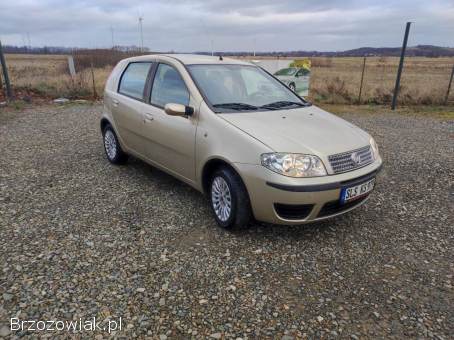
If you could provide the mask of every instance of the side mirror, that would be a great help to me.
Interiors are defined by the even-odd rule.
[[[194,111],[192,107],[174,103],[168,103],[167,105],[166,103],[164,110],[166,114],[173,116],[189,116],[193,115]]]

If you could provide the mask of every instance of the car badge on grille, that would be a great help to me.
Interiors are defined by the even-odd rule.
[[[359,153],[355,152],[353,152],[350,157],[353,162],[357,165],[359,165],[361,162],[361,155]]]

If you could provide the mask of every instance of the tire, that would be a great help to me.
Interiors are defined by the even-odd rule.
[[[210,180],[209,194],[211,205],[215,219],[219,226],[226,229],[240,229],[246,227],[251,219],[252,216],[249,197],[245,187],[239,175],[231,169],[227,167],[222,167],[215,171]]]
[[[119,165],[120,164],[125,164],[128,158],[128,156],[122,149],[119,142],[115,132],[111,125],[107,125],[103,131],[103,139],[104,149],[108,160],[113,164]]]
[[[293,91],[294,93],[296,91],[296,87],[294,83],[290,83],[292,84],[289,84],[289,89]]]

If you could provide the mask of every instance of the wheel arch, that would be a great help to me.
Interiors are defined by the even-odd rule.
[[[237,174],[246,189],[249,195],[246,185],[241,175],[234,165],[233,165],[224,159],[220,158],[212,158],[205,163],[201,172],[201,185],[203,194],[208,194],[209,190],[210,180],[213,173],[218,169],[223,166],[224,166],[232,170],[236,174]]]
[[[100,128],[102,133],[103,133],[105,128],[107,125],[111,125],[112,126],[111,122],[106,118],[104,116],[102,119],[101,117],[100,124]]]

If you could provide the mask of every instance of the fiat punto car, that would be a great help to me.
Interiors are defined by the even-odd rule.
[[[215,220],[224,228],[243,227],[252,219],[277,224],[301,224],[320,220],[346,213],[364,203],[374,188],[376,176],[382,164],[377,145],[370,135],[356,126],[307,102],[266,71],[249,63],[228,58],[193,55],[147,55],[123,60],[115,67],[107,81],[104,98],[104,111],[100,123],[107,159],[114,164],[124,164],[130,154],[172,175],[208,196]]]

